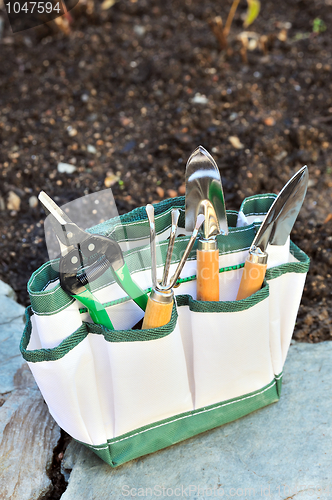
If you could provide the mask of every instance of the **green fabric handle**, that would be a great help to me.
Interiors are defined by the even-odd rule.
[[[134,301],[143,311],[145,311],[147,304],[148,299],[148,295],[133,281],[126,263],[122,267],[117,270],[114,270],[114,277],[117,282],[121,287]]]
[[[104,307],[87,288],[84,291],[76,295],[73,295],[73,297],[80,301],[80,302],[86,306],[94,323],[102,325],[109,329],[114,330],[114,327]]]

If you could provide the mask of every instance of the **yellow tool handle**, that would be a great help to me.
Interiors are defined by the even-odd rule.
[[[155,300],[150,295],[148,299],[147,307],[146,308],[143,322],[142,329],[147,329],[154,328],[162,326],[166,324],[170,321],[172,313],[173,303],[174,299],[172,297],[169,303],[166,303]]]
[[[219,301],[219,250],[197,250],[197,300],[206,301]]]
[[[267,266],[267,264],[254,263],[247,260],[244,267],[237,298],[236,300],[240,300],[248,297],[260,289],[263,283]]]

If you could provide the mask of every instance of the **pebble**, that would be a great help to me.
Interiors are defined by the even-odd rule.
[[[273,126],[275,125],[275,121],[273,117],[268,117],[265,119],[264,120],[265,125],[269,126]]]
[[[167,191],[167,195],[171,198],[177,197],[178,195],[177,191],[173,189],[168,189]]]
[[[0,196],[0,211],[4,211],[6,208],[5,202],[3,198],[3,197]]]
[[[67,129],[68,135],[71,137],[73,137],[77,135],[77,130],[71,126],[68,126]]]
[[[7,209],[10,210],[19,211],[20,209],[21,200],[20,197],[15,193],[16,192],[10,191],[8,195],[7,205]]]
[[[59,173],[64,173],[71,174],[75,172],[76,171],[76,167],[73,165],[66,163],[59,162],[57,166],[57,169]]]
[[[105,187],[109,188],[110,187],[118,182],[120,178],[116,175],[112,173],[108,172],[106,177],[104,181],[104,183]]]
[[[206,96],[199,93],[196,93],[194,97],[191,99],[192,103],[199,104],[207,104],[208,102],[208,98]]]
[[[241,149],[244,148],[244,145],[242,144],[237,136],[230,136],[228,139],[232,146],[237,149]]]
[[[31,196],[29,199],[29,206],[32,208],[36,208],[38,205],[38,198],[35,196]]]
[[[97,152],[96,148],[92,145],[89,144],[87,147],[87,151],[90,153],[95,154]]]
[[[139,36],[144,36],[146,32],[146,30],[144,26],[140,25],[136,25],[135,27],[134,25],[134,33]]]
[[[159,186],[156,189],[156,191],[159,197],[162,198],[164,197],[164,193],[165,193],[163,188]]]
[[[179,196],[180,195],[185,195],[186,191],[186,187],[185,183],[181,185],[178,189]]]

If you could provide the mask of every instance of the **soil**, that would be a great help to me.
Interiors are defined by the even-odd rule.
[[[230,49],[221,51],[209,21],[219,14],[225,20],[231,4],[230,0],[224,2],[191,0],[121,0],[105,11],[93,0],[82,0],[71,13],[68,25],[53,23],[12,35],[3,6],[0,15],[4,21],[0,43],[0,128],[1,140],[0,163],[0,278],[15,288],[20,304],[29,304],[26,284],[32,272],[48,259],[43,230],[44,213],[34,197],[43,189],[60,205],[86,194],[112,186],[119,212],[124,213],[138,206],[172,196],[184,194],[184,173],[186,160],[199,143],[212,153],[220,169],[228,209],[238,209],[244,197],[257,193],[278,192],[289,178],[304,164],[309,164],[310,186],[302,209],[292,233],[292,238],[312,259],[299,312],[294,339],[313,343],[331,338],[332,190],[332,41],[330,28],[332,20],[332,0],[296,0],[285,2],[264,1],[259,16],[250,28],[260,39],[257,47],[248,53],[245,63],[237,36],[242,33],[246,2],[241,2],[234,19],[228,39]],[[59,173],[57,166],[60,161],[76,166],[74,173]]]

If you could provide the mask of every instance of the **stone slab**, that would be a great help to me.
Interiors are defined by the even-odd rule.
[[[24,325],[23,317],[25,308],[16,303],[14,299],[15,295],[10,286],[0,281],[0,499],[23,500],[36,500],[49,491],[53,484],[46,473],[53,460],[53,451],[60,438],[60,429],[51,417],[30,371],[19,350],[19,345]]]
[[[51,466],[53,455],[53,450],[60,438],[60,429],[49,414],[47,406],[38,391],[33,389],[20,389],[12,392],[0,410],[0,440],[1,444],[0,451],[0,498],[15,500],[37,500],[51,488],[51,482],[47,474],[47,469]]]
[[[175,498],[179,497],[206,498],[214,497],[251,499],[268,498],[275,500],[293,498],[297,500],[332,499],[332,369],[332,341],[319,344],[292,344],[285,366],[283,389],[280,401],[236,421],[161,451],[112,469],[89,450],[81,445],[69,445],[67,462],[66,454],[64,465],[72,468],[67,489],[60,500],[115,498]]]

